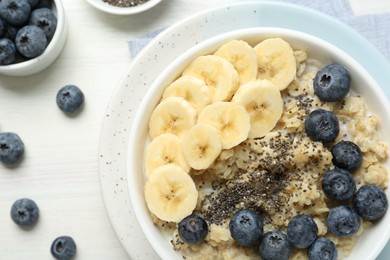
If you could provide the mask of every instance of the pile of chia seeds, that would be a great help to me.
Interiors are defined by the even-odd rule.
[[[150,0],[103,0],[103,2],[108,3],[110,5],[120,7],[131,7],[140,5],[145,3],[149,1]]]

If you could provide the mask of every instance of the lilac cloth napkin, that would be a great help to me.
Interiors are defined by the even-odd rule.
[[[334,0],[330,1],[314,0],[277,0],[297,4],[315,9],[334,17],[347,24],[353,28],[371,42],[378,50],[382,52],[385,57],[390,61],[390,14],[384,14],[364,15],[356,16],[353,12],[348,0]],[[164,29],[159,29],[128,41],[131,57],[134,58],[154,37],[160,33]]]

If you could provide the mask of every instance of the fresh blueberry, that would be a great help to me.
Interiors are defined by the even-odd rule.
[[[8,65],[14,63],[15,60],[16,50],[14,43],[9,39],[7,38],[1,38],[0,41],[0,65]]]
[[[287,227],[287,236],[290,243],[294,246],[298,248],[306,248],[316,239],[318,231],[318,227],[312,218],[306,215],[300,214],[302,215],[296,215],[289,223]]]
[[[51,9],[52,8],[52,4],[53,0],[40,0],[35,8],[47,8]]]
[[[33,8],[38,4],[40,0],[28,0],[28,4],[29,3],[31,8]]]
[[[310,138],[314,141],[329,142],[333,141],[338,136],[340,129],[338,120],[336,116],[333,112],[322,109],[318,109],[311,112],[306,118],[304,123],[305,131]]]
[[[388,202],[387,197],[385,193],[382,189],[375,185],[368,184],[361,187],[359,189],[355,194],[353,198],[353,204],[356,211],[363,219],[373,221],[380,219],[386,212],[388,207]]]
[[[19,28],[15,26],[8,23],[3,22],[4,27],[3,32],[3,38],[7,38],[14,42],[15,40],[18,29]]]
[[[27,22],[29,18],[31,12],[31,8],[29,3],[28,0],[1,0],[0,3],[0,15],[4,21],[13,25],[21,25]]]
[[[39,214],[39,209],[36,203],[32,200],[27,198],[22,198],[24,199],[19,199],[14,202],[11,208],[11,217],[14,222],[19,225],[24,226],[30,226],[34,224],[38,220]]]
[[[338,251],[333,241],[325,237],[319,237],[309,246],[307,252],[309,260],[337,260],[338,258]]]
[[[235,241],[239,244],[244,246],[257,245],[259,242],[263,233],[263,222],[261,218],[257,213],[252,210],[248,209],[241,209],[234,214],[230,221],[229,226],[230,231],[231,235]]]
[[[265,233],[261,239],[259,246],[259,251],[260,255],[263,259],[270,260],[288,260],[293,250],[293,248],[288,239],[286,234],[280,231],[270,231]]]
[[[50,250],[51,253],[54,258],[60,260],[71,260],[76,253],[76,249],[77,249],[75,242],[72,237],[68,236],[60,236],[55,239],[52,243]]]
[[[44,33],[38,26],[28,25],[21,28],[18,32],[15,39],[16,45],[17,50],[24,56],[28,58],[34,58],[38,56],[43,53],[46,48],[48,42]]]
[[[29,21],[29,25],[34,25],[42,29],[44,32],[48,40],[52,38],[55,32],[57,25],[57,19],[53,12],[50,9],[46,8],[40,8],[32,11]]]
[[[329,213],[326,220],[329,231],[335,236],[344,238],[353,236],[360,228],[360,218],[354,209],[348,206],[342,205],[330,209]]]
[[[84,101],[84,95],[80,89],[77,86],[73,85],[66,85],[59,90],[56,97],[56,101],[58,106],[63,112],[72,113],[79,109],[83,103]]]
[[[327,197],[333,200],[343,201],[348,200],[352,198],[356,190],[356,184],[354,179],[351,173],[347,170],[336,167],[327,171],[324,176],[322,180],[322,187],[324,192]]]
[[[359,168],[362,162],[362,153],[358,145],[350,141],[341,141],[332,147],[331,149],[332,157],[333,155],[332,161],[335,166],[345,169],[351,172]]]
[[[188,216],[181,221],[179,222],[178,229],[179,235],[184,242],[190,244],[196,244],[200,243],[204,241],[208,233],[208,226],[205,220],[201,217],[197,215],[193,214],[189,216]]]
[[[348,93],[350,89],[350,83],[351,79],[348,70],[344,66],[337,64],[330,64],[325,66],[319,70],[314,78],[313,85],[314,89],[314,93],[323,101],[333,102],[337,101],[341,101]]]
[[[17,163],[22,157],[24,153],[24,145],[21,139],[16,133],[10,132],[1,132],[0,135],[0,161],[6,164],[11,165]]]

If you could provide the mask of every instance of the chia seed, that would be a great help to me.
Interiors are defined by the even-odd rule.
[[[131,7],[140,5],[145,3],[149,1],[150,0],[103,0],[103,2],[108,3],[110,5],[120,7]]]

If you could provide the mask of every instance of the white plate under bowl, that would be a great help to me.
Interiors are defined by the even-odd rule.
[[[232,40],[244,40],[253,46],[265,39],[279,37],[287,41],[294,50],[301,49],[305,50],[309,57],[316,59],[323,64],[336,63],[341,64],[348,68],[351,76],[351,88],[364,98],[369,111],[379,117],[380,126],[377,133],[383,141],[390,144],[390,136],[386,133],[390,132],[390,104],[378,84],[364,68],[349,55],[333,45],[321,39],[308,34],[288,29],[261,27],[233,31],[213,37],[197,45],[178,57],[164,70],[160,74],[149,88],[135,115],[129,137],[127,159],[128,157],[127,177],[130,197],[137,220],[152,246],[162,259],[182,259],[178,252],[174,251],[171,242],[172,236],[163,232],[154,224],[144,199],[144,161],[145,149],[150,142],[148,125],[151,115],[161,98],[164,89],[172,82],[179,77],[186,66],[197,57],[213,53],[222,45]],[[366,229],[349,256],[345,260],[375,259],[389,240],[390,236],[390,213],[387,214],[371,228]],[[387,195],[390,199],[390,189],[386,189]],[[389,170],[390,164],[388,160],[385,165]]]
[[[128,137],[135,113],[148,88],[157,77],[175,58],[188,49],[205,40],[218,34],[238,29],[263,26],[288,28],[308,33],[326,40],[340,48],[355,58],[374,78],[382,86],[390,86],[390,67],[388,62],[383,56],[370,42],[348,26],[329,16],[314,10],[297,5],[273,1],[273,2],[261,1],[263,2],[247,2],[221,6],[211,10],[196,14],[170,27],[161,33],[145,48],[139,53],[132,63],[127,72],[120,81],[108,105],[102,125],[99,152],[99,176],[102,194],[107,213],[113,228],[124,248],[132,259],[159,259],[144,235],[136,220],[128,192],[126,172]],[[390,242],[378,257],[377,260],[390,259]],[[384,88],[386,96],[390,98],[390,88]]]

